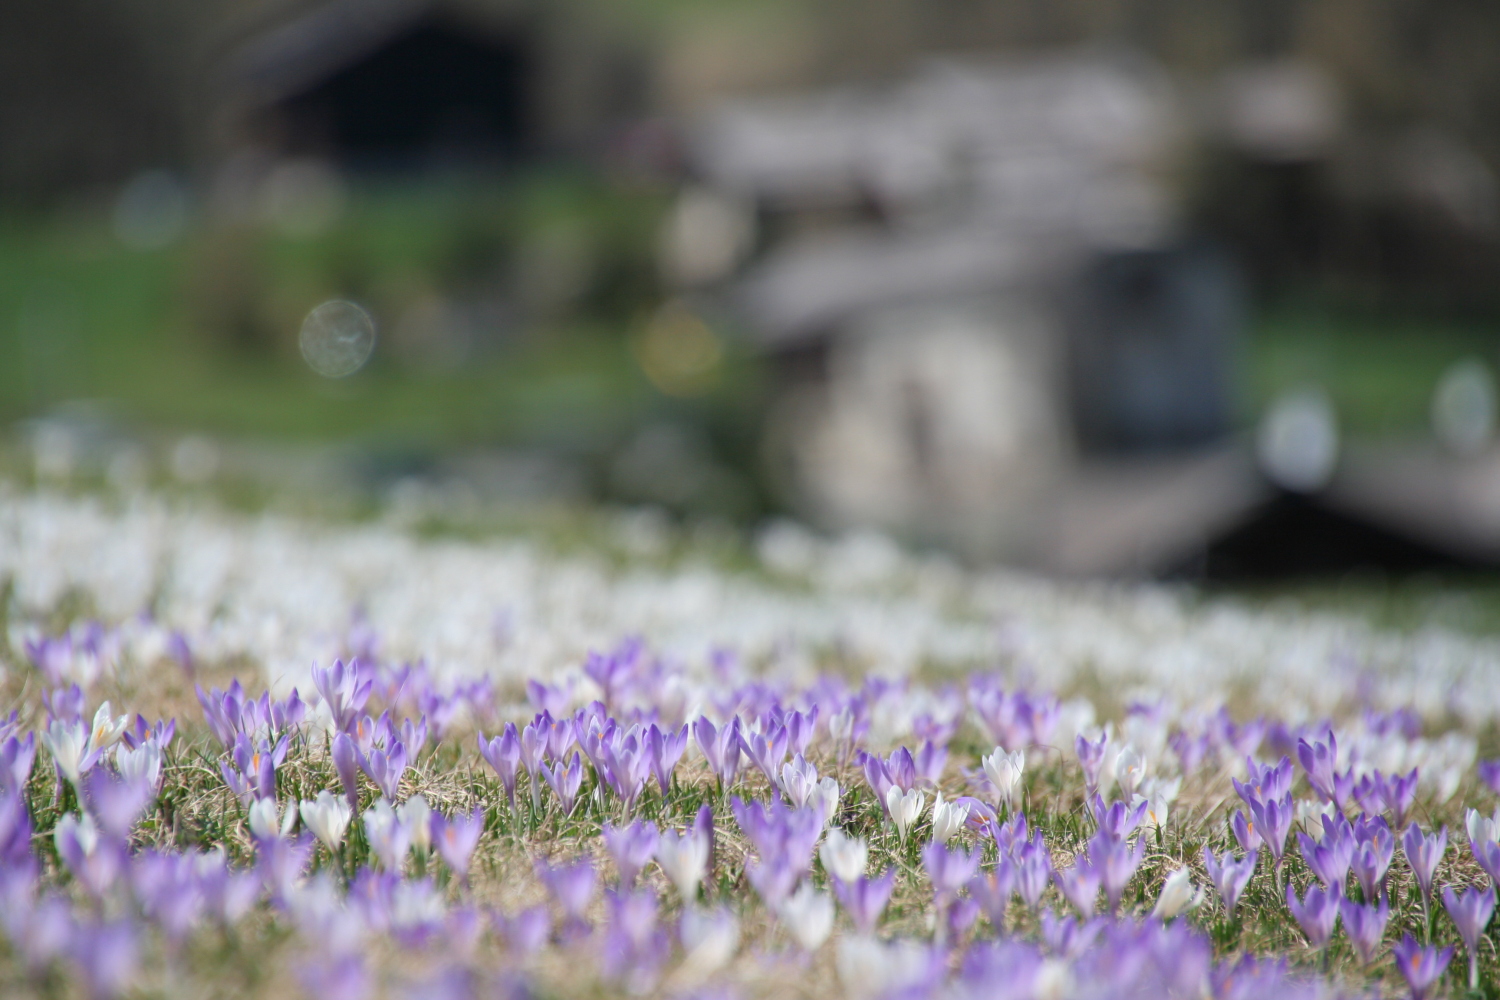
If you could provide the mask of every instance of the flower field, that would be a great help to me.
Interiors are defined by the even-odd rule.
[[[357,523],[238,513],[153,496],[107,498],[0,486],[0,692],[0,995],[47,997],[475,997],[518,996],[1099,998],[1497,995],[1500,969],[1490,932],[1500,847],[1500,642],[1433,628],[1395,634],[1340,615],[1261,609],[1157,587],[1046,582],[907,554],[873,536],[826,542],[785,524],[767,529],[738,563],[636,515],[601,516],[585,542],[561,546],[524,532],[472,538],[416,533],[392,517]]]

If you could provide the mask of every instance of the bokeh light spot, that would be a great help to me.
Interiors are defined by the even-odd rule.
[[[658,311],[635,343],[636,359],[649,380],[664,393],[673,396],[690,396],[702,394],[714,386],[723,357],[723,350],[719,338],[704,320],[679,301],[672,301]]]
[[[303,322],[299,340],[301,352],[308,365],[317,373],[328,378],[344,378],[356,372],[369,360],[375,344],[375,324],[369,313],[355,303],[342,300],[330,300],[314,308]]]

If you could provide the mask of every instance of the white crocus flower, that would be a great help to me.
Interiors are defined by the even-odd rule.
[[[41,735],[41,740],[64,777],[75,785],[80,781],[84,759],[89,755],[90,737],[81,722],[64,722],[60,720],[53,720]]]
[[[843,882],[852,883],[865,873],[868,859],[867,843],[861,838],[848,836],[840,827],[829,828],[828,835],[819,851],[819,856],[826,872]]]
[[[431,819],[432,811],[425,797],[421,795],[414,795],[395,810],[396,815],[410,832],[411,846],[422,856],[431,852]]]
[[[946,803],[940,790],[933,806],[933,840],[943,845],[960,831],[968,817],[971,807],[967,804]]]
[[[740,935],[739,921],[726,907],[712,912],[690,907],[684,910],[681,920],[681,937],[685,955],[683,962],[672,978],[673,985],[689,985],[704,980],[729,962],[738,947]]]
[[[705,838],[692,831],[676,834],[669,831],[661,835],[656,854],[656,860],[664,873],[677,889],[685,904],[691,904],[696,900],[699,886],[706,870],[709,852],[709,846]]]
[[[781,921],[801,947],[808,952],[816,951],[826,940],[832,931],[835,911],[831,895],[814,889],[810,883],[804,882],[800,889],[780,905],[778,912]]]
[[[1493,816],[1485,816],[1475,809],[1471,808],[1466,811],[1466,828],[1471,842],[1478,845],[1496,842],[1500,837],[1500,807],[1497,808]]]
[[[98,830],[91,816],[86,813],[80,814],[67,813],[57,824],[54,831],[54,841],[58,851],[62,854],[64,844],[69,835],[74,839],[85,856],[91,856],[96,848],[99,840]]]
[[[899,786],[892,785],[887,791],[886,800],[890,816],[897,829],[899,838],[904,842],[910,829],[920,816],[925,805],[925,795],[917,788],[903,793]]]
[[[821,810],[824,826],[828,824],[837,816],[842,792],[836,779],[832,777],[823,777],[814,788],[809,798],[809,804],[813,805]]]
[[[1160,829],[1166,825],[1170,814],[1170,804],[1159,792],[1151,797],[1138,794],[1132,799],[1130,806],[1132,810],[1140,807],[1144,802],[1146,809],[1142,821],[1154,829]]]
[[[280,816],[277,802],[272,797],[255,800],[248,810],[248,824],[252,833],[261,840],[268,840],[289,834],[297,816],[297,809],[289,808]]]
[[[128,781],[157,789],[160,780],[162,752],[159,743],[153,738],[146,740],[133,750],[122,743],[116,747],[114,755],[116,767],[122,777]]]
[[[352,817],[351,809],[343,796],[335,796],[326,790],[319,792],[316,800],[302,800],[300,807],[300,813],[303,823],[331,851],[338,851]]]
[[[1202,891],[1195,888],[1190,879],[1190,871],[1184,867],[1176,870],[1169,875],[1164,883],[1158,900],[1153,910],[1153,915],[1163,920],[1168,920],[1199,905],[1204,897]]]
[[[1115,779],[1123,798],[1128,801],[1134,798],[1137,787],[1145,777],[1146,761],[1133,746],[1127,745],[1121,749],[1116,761]]]
[[[1074,995],[1074,981],[1070,966],[1066,960],[1054,956],[1044,960],[1038,968],[1033,983],[1033,994],[1037,1000],[1064,1000]]]
[[[854,716],[851,710],[844,709],[829,720],[829,733],[836,745],[847,741],[851,738],[854,724]]]
[[[128,714],[117,717],[111,717],[111,703],[106,700],[99,706],[93,719],[89,745],[89,752],[106,749],[118,741],[128,726]]]
[[[886,942],[873,937],[852,935],[843,937],[837,944],[836,965],[839,980],[847,996],[857,999],[898,994],[921,982],[931,969],[931,952],[916,941],[898,939]]]
[[[982,764],[984,772],[996,790],[997,802],[1013,805],[1019,797],[1025,765],[1025,752],[1019,749],[1008,753],[997,746],[992,753],[982,758]]]
[[[1169,805],[1173,804],[1179,796],[1183,780],[1180,775],[1169,780],[1157,777],[1148,778],[1141,783],[1138,793],[1150,800],[1160,798]]]
[[[800,809],[808,804],[813,795],[818,783],[818,772],[799,752],[794,759],[784,764],[782,768],[780,786],[793,806]]]

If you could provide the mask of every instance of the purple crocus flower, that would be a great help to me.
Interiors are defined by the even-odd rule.
[[[236,735],[234,748],[231,755],[234,769],[226,762],[221,764],[221,773],[226,783],[246,807],[259,798],[274,798],[276,794],[275,771],[283,762],[288,749],[288,737],[284,736],[273,746],[264,740],[255,745],[247,734],[242,732]]]
[[[1257,830],[1263,842],[1272,855],[1276,868],[1280,870],[1286,842],[1292,824],[1295,818],[1295,809],[1293,801],[1289,795],[1281,800],[1274,799],[1265,801],[1252,806],[1252,814]]]
[[[481,755],[496,773],[502,782],[511,809],[515,810],[515,794],[518,778],[518,770],[520,763],[520,747],[519,736],[514,723],[507,723],[501,735],[487,741],[481,733],[478,737],[478,744]]]
[[[1481,867],[1490,877],[1492,885],[1500,884],[1500,843],[1493,842],[1477,843],[1471,841],[1471,849],[1475,859]]]
[[[1108,918],[1100,917],[1082,919],[1066,916],[1060,916],[1051,909],[1040,913],[1041,939],[1052,954],[1070,961],[1075,961],[1092,946],[1109,923]]]
[[[764,733],[740,734],[740,744],[743,752],[766,776],[773,786],[777,783],[779,769],[786,756],[788,737],[785,727],[777,726]]]
[[[1478,944],[1494,912],[1496,904],[1496,893],[1492,887],[1481,892],[1471,887],[1456,895],[1451,887],[1443,890],[1444,905],[1465,944],[1469,960],[1469,982],[1471,991],[1478,988]]]
[[[175,735],[176,719],[160,720],[153,724],[148,724],[144,717],[137,714],[133,727],[122,733],[122,738],[129,749],[135,749],[149,740],[154,740],[163,749],[169,746]],[[295,689],[289,702],[298,701]]]
[[[891,867],[879,878],[859,877],[851,883],[833,880],[835,894],[860,933],[867,935],[873,932],[890,899],[895,879],[895,868]]]
[[[969,898],[955,898],[946,907],[946,918],[943,925],[946,930],[946,939],[952,941],[959,939],[975,922],[981,911],[980,905],[974,900]]]
[[[0,913],[11,949],[21,957],[33,973],[41,973],[62,953],[74,936],[74,925],[71,905],[61,897],[50,894],[35,902],[27,898],[19,905],[11,904]]]
[[[73,875],[95,899],[102,899],[116,884],[129,861],[124,845],[108,835],[101,835],[91,818],[86,815],[80,820],[75,814],[67,814],[57,824],[54,830],[54,842],[59,855]]]
[[[1413,809],[1418,788],[1419,769],[1413,768],[1407,775],[1392,775],[1386,779],[1386,796],[1387,805],[1392,814],[1392,821],[1396,830],[1404,830]]]
[[[741,751],[740,722],[738,715],[721,729],[717,729],[706,716],[701,716],[693,726],[693,737],[717,778],[721,790],[731,787],[739,770],[739,760]]]
[[[98,767],[84,777],[84,792],[91,813],[104,833],[122,840],[127,838],[142,814],[156,797],[155,785],[144,781],[118,777]]]
[[[372,749],[369,754],[359,753],[358,760],[360,768],[366,775],[387,798],[392,800],[396,798],[400,783],[408,764],[407,749],[401,741],[397,740],[390,745],[388,750]]]
[[[1385,879],[1394,853],[1394,839],[1384,821],[1378,818],[1368,822],[1362,818],[1356,826],[1356,835],[1360,839],[1352,858],[1352,867],[1367,900],[1372,900],[1383,891]]]
[[[551,930],[551,918],[545,905],[537,905],[521,911],[507,918],[498,914],[496,920],[513,956],[524,959],[539,950],[546,942]]]
[[[297,882],[304,872],[317,844],[316,838],[305,834],[296,840],[284,837],[270,837],[257,840],[257,860],[256,869],[273,902],[283,906],[292,895]]]
[[[261,893],[261,882],[254,872],[246,871],[231,871],[220,855],[206,854],[195,858],[193,866],[206,911],[226,927],[237,923],[255,903]]]
[[[775,799],[768,807],[757,801],[745,803],[736,796],[731,799],[731,808],[737,822],[763,861],[784,857],[799,876],[810,870],[813,853],[823,828],[821,813],[815,808],[794,809]]]
[[[161,928],[170,942],[178,945],[202,918],[203,901],[194,867],[195,859],[184,855],[168,855],[149,850],[137,857],[131,876],[136,895],[144,910]]]
[[[1092,808],[1101,834],[1115,840],[1122,840],[1129,836],[1137,827],[1149,808],[1149,803],[1143,800],[1133,807],[1129,807],[1118,800],[1105,809],[1101,797],[1094,795],[1092,802]]]
[[[1477,769],[1479,777],[1493,793],[1500,795],[1500,760],[1478,761]]]
[[[373,678],[361,678],[358,660],[351,660],[347,665],[341,660],[336,660],[331,668],[321,669],[314,664],[312,672],[315,687],[329,707],[337,728],[345,731],[363,708],[370,695],[373,684]]]
[[[3,897],[5,876],[14,877],[24,883],[29,893],[35,872],[36,862],[31,850],[31,841],[33,830],[24,795],[20,789],[0,790],[0,897]]]
[[[1015,875],[1013,863],[1008,856],[1002,854],[993,870],[988,873],[980,872],[969,883],[969,896],[978,902],[992,925],[998,931],[1003,930],[1005,917],[1012,896],[1015,890]]]
[[[76,926],[70,945],[70,953],[80,970],[94,1000],[105,1000],[122,995],[135,978],[138,962],[138,946],[135,929],[129,922],[124,920],[96,925],[82,924]]]
[[[1003,825],[990,820],[987,828],[1002,855],[1013,855],[1018,845],[1023,846],[1031,839],[1025,812],[1016,811]]]
[[[1205,866],[1228,915],[1232,917],[1239,899],[1254,873],[1258,859],[1258,852],[1250,851],[1243,859],[1237,860],[1227,851],[1222,858],[1216,858],[1205,845],[1202,856]]]
[[[623,827],[616,827],[607,823],[603,825],[602,833],[606,846],[618,869],[621,885],[627,889],[633,887],[639,874],[655,855],[660,839],[659,831],[654,823],[647,821],[638,821]]]
[[[596,872],[590,855],[583,855],[575,860],[554,865],[539,861],[535,867],[539,878],[547,887],[569,920],[581,923],[594,894],[596,886]]]
[[[0,792],[23,788],[30,776],[34,764],[36,749],[36,733],[30,732],[24,741],[13,735],[7,737],[0,745]]]
[[[544,756],[553,761],[562,759],[577,741],[577,725],[572,717],[554,717],[551,712],[544,710],[532,723],[544,732],[545,738]]]
[[[308,996],[315,996],[323,1000],[365,1000],[373,994],[373,982],[364,956],[357,953],[337,952],[315,956],[299,968],[299,979]]]
[[[889,817],[889,810],[886,804],[886,793],[894,784],[885,762],[877,755],[866,752],[861,752],[859,760],[867,782],[874,793],[875,798],[884,813]]]
[[[670,950],[670,941],[658,924],[659,906],[656,894],[648,891],[632,892],[607,891],[606,900],[609,917],[600,960],[601,968],[607,978],[624,981],[629,991],[635,993],[645,992],[654,985],[658,970]]]
[[[1030,909],[1035,910],[1040,903],[1041,897],[1051,879],[1052,865],[1050,850],[1038,838],[1016,849],[1012,855],[1015,868],[1017,890]]]
[[[774,855],[747,861],[745,868],[746,878],[768,908],[774,910],[791,895],[804,873],[797,868],[786,855]]]
[[[1315,950],[1320,950],[1328,944],[1340,914],[1340,894],[1314,885],[1308,888],[1303,900],[1299,901],[1292,885],[1285,887],[1288,908],[1308,939],[1309,945]]]
[[[948,748],[928,740],[913,758],[917,780],[935,785],[940,781],[948,759]]]
[[[1327,743],[1318,742],[1309,744],[1306,739],[1299,739],[1297,750],[1299,759],[1315,792],[1323,801],[1335,803],[1341,810],[1345,809],[1353,791],[1353,775],[1351,770],[1340,773],[1336,771],[1337,759],[1337,743],[1333,732],[1329,730]]]
[[[1445,826],[1433,835],[1424,835],[1420,827],[1414,823],[1406,829],[1402,845],[1407,861],[1419,884],[1425,905],[1430,911],[1435,871],[1445,852],[1447,844],[1447,831]]]
[[[410,717],[403,720],[399,729],[399,740],[406,748],[410,757],[414,760],[419,756],[427,741],[428,733],[428,724],[427,719],[424,715],[414,722]]]
[[[483,807],[477,807],[470,815],[458,814],[451,819],[445,819],[440,813],[433,813],[430,821],[433,844],[451,870],[461,878],[466,877],[471,858],[484,829],[485,815]]]
[[[937,899],[941,902],[953,898],[972,878],[980,860],[977,853],[972,854],[960,848],[949,849],[936,841],[931,841],[920,851],[924,866],[932,882]]]
[[[1340,815],[1341,826],[1335,824],[1325,830],[1325,835],[1321,842],[1315,841],[1304,833],[1297,833],[1303,859],[1324,886],[1342,895],[1355,849],[1354,833]]]
[[[1242,850],[1248,852],[1253,852],[1262,845],[1263,839],[1253,820],[1248,819],[1243,811],[1236,811],[1230,822],[1231,829]]]
[[[1370,815],[1378,815],[1384,813],[1389,807],[1388,795],[1389,791],[1385,776],[1377,770],[1355,782],[1353,789],[1353,795],[1361,810]]]
[[[1249,809],[1255,802],[1270,799],[1281,799],[1290,793],[1294,768],[1289,757],[1283,756],[1276,765],[1262,765],[1247,756],[1247,781],[1243,784],[1232,778],[1233,787]]]
[[[787,712],[783,720],[788,736],[788,754],[805,754],[815,735],[820,712],[820,705],[814,704],[808,712],[795,711]]]
[[[1409,933],[1392,949],[1396,965],[1412,992],[1413,1000],[1425,1000],[1431,987],[1441,976],[1449,964],[1454,950],[1452,946],[1441,949],[1420,946]]]
[[[83,722],[86,705],[86,695],[80,686],[75,683],[66,688],[59,688],[52,691],[43,693],[42,698],[49,715],[49,721],[72,722]]]
[[[1178,758],[1181,771],[1184,775],[1191,775],[1199,769],[1210,748],[1210,743],[1206,735],[1194,734],[1179,730],[1169,738],[1169,745]]]
[[[1055,880],[1064,897],[1077,909],[1081,917],[1086,920],[1093,917],[1096,911],[1098,894],[1101,882],[1101,872],[1085,858],[1080,858],[1072,868],[1059,870],[1054,873]]]
[[[1133,849],[1123,841],[1097,834],[1088,844],[1088,856],[1091,863],[1098,872],[1111,912],[1117,912],[1126,885],[1144,859],[1145,844],[1138,840]]]
[[[1345,930],[1365,966],[1372,964],[1378,955],[1390,913],[1388,904],[1382,899],[1378,905],[1359,905],[1348,899],[1343,899],[1340,908]]]
[[[891,753],[885,762],[886,770],[892,784],[899,787],[904,791],[908,791],[916,786],[918,777],[915,759],[908,748],[901,746]]]
[[[597,773],[606,786],[619,798],[628,810],[632,808],[649,775],[650,761],[639,735],[633,726],[630,731],[622,735],[617,727],[603,733],[591,732],[583,742],[584,749],[595,763]]]
[[[534,721],[521,730],[518,743],[520,764],[527,770],[533,811],[540,808],[540,789],[538,779],[538,771],[543,765],[546,747],[547,727]]]
[[[1105,748],[1108,741],[1108,733],[1101,732],[1096,741],[1090,741],[1080,733],[1075,739],[1075,750],[1084,775],[1086,799],[1098,795],[1100,774],[1103,765]]]
[[[663,730],[653,723],[646,731],[645,743],[650,766],[663,796],[667,795],[673,771],[685,752],[688,738],[688,727],[684,724],[679,731],[673,732],[670,728]]]
[[[579,752],[575,751],[566,768],[560,765],[550,767],[545,763],[539,766],[542,776],[558,797],[565,815],[571,814],[580,788],[584,771]]]
[[[360,753],[353,738],[348,733],[340,732],[333,738],[330,754],[351,811],[358,809],[358,774],[360,766]]]

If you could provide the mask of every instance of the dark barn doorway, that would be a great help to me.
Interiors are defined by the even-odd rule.
[[[358,60],[327,75],[303,91],[285,98],[276,109],[289,151],[323,156],[349,169],[361,171],[400,171],[503,165],[526,153],[531,139],[528,80],[531,68],[528,48],[520,36],[495,35],[443,20],[423,20],[407,27]]]

